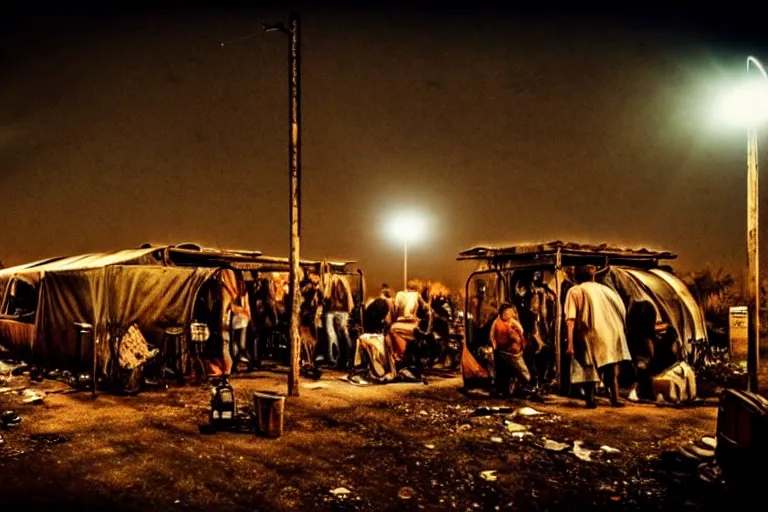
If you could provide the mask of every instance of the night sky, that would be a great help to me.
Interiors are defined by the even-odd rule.
[[[412,275],[462,283],[468,266],[454,261],[458,251],[476,244],[560,239],[648,246],[678,251],[680,270],[711,264],[740,273],[745,264],[746,132],[716,121],[714,106],[727,85],[743,76],[748,53],[768,62],[768,49],[742,19],[686,12],[622,13],[469,10],[456,5],[442,10],[334,6],[303,10],[303,170],[302,257],[359,260],[371,285],[401,282],[402,248],[384,229],[387,216],[403,210],[423,211],[431,223],[431,235],[408,251]],[[262,20],[287,21],[286,9],[197,8],[191,9],[28,11],[1,11],[0,58],[0,260],[9,265],[50,256],[135,247],[145,242],[170,243],[193,241],[212,246],[261,250],[268,255],[288,254],[287,91],[287,38],[279,33],[261,34]],[[762,186],[761,202],[768,200],[768,186]],[[768,219],[760,234],[768,241]],[[219,43],[255,34],[230,44]]]

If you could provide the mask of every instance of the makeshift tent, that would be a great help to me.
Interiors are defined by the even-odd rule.
[[[148,266],[109,266],[102,269],[52,272],[47,274],[42,284],[36,324],[36,333],[32,350],[33,360],[47,366],[67,367],[77,360],[74,323],[87,323],[92,325],[96,339],[107,341],[107,332],[123,332],[135,324],[149,344],[161,348],[165,329],[180,326],[186,330],[191,321],[194,300],[203,283],[217,273],[217,269],[209,269]],[[108,343],[100,343],[98,350],[98,365],[107,375],[114,348]],[[188,351],[184,344],[184,354]],[[90,359],[90,351],[85,355]]]
[[[0,278],[5,281],[3,307],[8,303],[7,284],[15,278],[33,287],[38,297],[33,329],[22,330],[17,327],[22,323],[8,317],[0,320],[0,340],[13,352],[45,367],[72,368],[82,365],[82,358],[92,361],[93,345],[82,347],[78,354],[76,339],[77,334],[76,323],[90,324],[93,328],[93,338],[103,342],[98,347],[97,364],[106,375],[113,347],[106,343],[108,331],[124,332],[132,325],[137,325],[148,343],[161,347],[165,329],[174,326],[188,328],[196,295],[204,281],[219,274],[220,269],[213,268],[163,267],[156,248],[139,249],[56,259],[2,270]],[[5,336],[14,332],[22,334]]]
[[[616,267],[609,267],[599,281],[618,291],[628,311],[633,302],[646,301],[654,305],[657,313],[657,322],[668,322],[676,333],[678,338],[682,343],[683,355],[689,354],[692,342],[707,339],[703,313],[682,281],[671,273],[660,269],[653,269],[647,270]]]

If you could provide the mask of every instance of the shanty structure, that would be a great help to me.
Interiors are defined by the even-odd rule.
[[[596,280],[618,291],[628,311],[633,302],[645,301],[651,304],[655,310],[657,322],[669,324],[674,330],[685,354],[691,354],[693,343],[708,339],[703,313],[685,285],[665,262],[676,259],[677,255],[668,251],[626,248],[605,244],[595,245],[555,241],[545,243],[533,243],[494,247],[488,246],[477,246],[459,253],[458,260],[478,262],[478,267],[466,280],[465,307],[465,331],[466,335],[465,354],[467,366],[478,368],[472,351],[487,342],[489,327],[487,323],[500,303],[512,300],[525,283],[530,283],[534,271],[540,276],[542,287],[548,289],[551,299],[546,321],[550,329],[545,329],[548,338],[545,342],[554,348],[557,380],[561,393],[568,394],[568,372],[564,371],[564,333],[563,306],[568,287],[572,285],[568,270],[579,265],[593,264],[598,270]]]
[[[221,280],[224,274],[246,280],[268,272],[288,272],[288,259],[264,256],[261,252],[251,251],[208,249],[195,244],[155,246],[146,244],[137,249],[47,259],[0,270],[0,344],[11,351],[13,356],[50,369],[90,370],[93,366],[101,376],[108,375],[115,356],[113,347],[107,342],[112,332],[123,332],[135,325],[149,344],[164,348],[168,331],[182,330],[182,352],[188,353],[188,336],[196,298],[204,283],[210,279]],[[362,272],[349,270],[349,262],[301,261],[303,269],[354,274],[362,278]],[[84,327],[92,334],[85,339],[81,335]]]
[[[106,373],[112,357],[109,344],[105,342],[110,329],[125,329],[135,324],[149,343],[160,346],[166,329],[189,325],[197,292],[205,281],[216,274],[217,268],[190,268],[166,266],[158,248],[144,248],[53,259],[0,270],[0,314],[0,342],[17,357],[49,368],[80,369],[89,368],[95,354],[95,367]],[[84,325],[92,335],[81,340],[79,331]]]

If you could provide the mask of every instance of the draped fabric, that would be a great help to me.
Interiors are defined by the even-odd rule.
[[[102,269],[61,272],[47,274],[41,283],[40,296],[36,317],[37,331],[31,350],[32,360],[39,364],[56,368],[74,368],[82,362],[76,351],[76,332],[75,323],[90,324],[95,329],[101,316],[102,290]],[[87,340],[88,346],[81,346],[82,353],[90,360],[93,352],[93,335]]]
[[[691,320],[691,332],[686,335],[685,340],[696,339],[694,340],[706,339],[707,335],[706,330],[706,323],[703,311],[697,304],[695,299],[688,288],[682,280],[673,274],[657,269],[653,269],[649,272],[663,279],[675,292],[681,301],[683,307],[688,313]]]
[[[163,350],[163,340],[166,328],[183,327],[186,333],[191,322],[195,297],[205,280],[215,275],[217,269],[143,266],[112,266],[99,269],[47,272],[42,282],[37,314],[37,332],[31,350],[34,360],[49,367],[70,368],[77,363],[75,323],[87,323],[93,326],[94,336],[90,338],[99,340],[97,358],[97,364],[104,374],[109,373],[112,348],[108,342],[108,332],[125,332],[135,323],[148,343]],[[83,357],[92,362],[93,344],[82,347]],[[188,336],[184,336],[183,352],[187,352]]]
[[[629,360],[631,359],[625,335],[625,325],[626,311],[619,295],[607,285],[591,282],[586,282],[571,288],[567,293],[565,307],[565,320],[574,320],[574,355],[571,362],[571,383],[595,382],[599,380],[597,370],[607,365]]]
[[[691,342],[695,340],[706,340],[707,336],[703,313],[683,282],[673,274],[660,269],[644,270],[619,267],[610,267],[600,280],[618,292],[628,310],[636,302],[646,301],[653,305],[657,314],[656,323],[669,323],[680,341],[684,356],[689,353]]]
[[[393,348],[390,344],[387,336],[380,334],[375,334],[370,333],[361,335],[358,339],[356,352],[354,360],[355,367],[359,367],[366,361],[368,370],[367,379],[373,382],[382,383],[392,382],[397,376],[396,360]]]

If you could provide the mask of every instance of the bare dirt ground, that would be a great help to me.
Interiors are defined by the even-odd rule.
[[[3,510],[27,510],[68,504],[83,509],[148,510],[560,510],[598,507],[618,510],[717,509],[722,502],[722,486],[702,482],[691,469],[666,463],[663,453],[715,431],[717,409],[713,406],[674,408],[639,403],[615,410],[603,402],[597,410],[585,410],[580,401],[560,399],[544,404],[468,398],[459,393],[460,378],[431,378],[429,384],[396,384],[361,388],[339,380],[342,374],[327,372],[319,382],[326,387],[312,389],[318,382],[302,380],[301,397],[286,402],[284,437],[271,440],[244,433],[199,434],[198,425],[207,421],[209,389],[189,386],[131,396],[100,394],[94,401],[89,392],[62,392],[47,395],[42,405],[22,404],[18,393],[0,393],[0,410],[15,409],[24,418],[18,428],[0,432],[5,441],[0,447],[0,501]],[[264,371],[233,378],[232,383],[242,403],[256,390],[285,391],[285,373]],[[528,426],[532,435],[511,434],[504,425],[505,414],[472,418],[471,413],[482,406],[531,407],[546,414],[513,418],[513,422]],[[593,450],[591,462],[579,459],[570,448],[558,453],[542,447],[545,438],[567,442],[580,439]],[[47,381],[29,387],[48,391],[66,389],[62,383]],[[480,473],[495,469],[495,479],[485,480]],[[598,449],[605,444],[620,451],[611,454]],[[345,487],[350,493],[334,495],[332,490]]]

